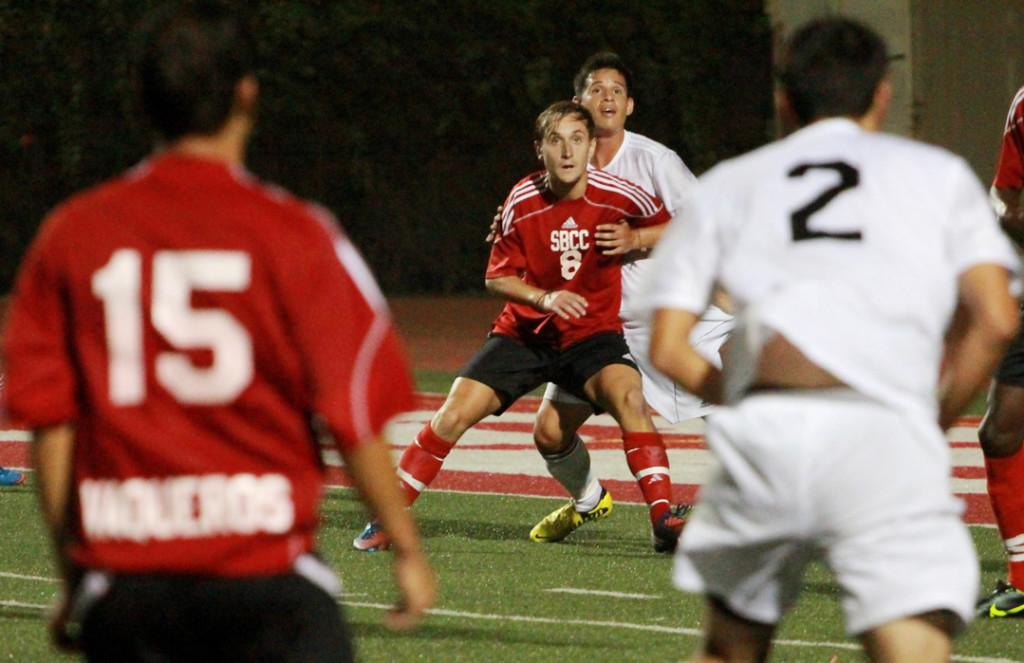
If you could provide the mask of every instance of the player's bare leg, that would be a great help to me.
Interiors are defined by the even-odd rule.
[[[579,429],[593,413],[593,408],[587,403],[580,401],[557,400],[545,397],[538,410],[533,430],[534,443],[542,455],[562,453],[568,449]]]
[[[1024,387],[995,381],[988,396],[987,410],[980,425],[978,434],[982,449],[986,456],[1000,458],[1010,456],[1020,450],[1024,436]]]
[[[416,438],[406,449],[399,462],[398,472],[409,504],[413,503],[438,474],[444,461],[451,449],[466,431],[485,417],[500,408],[500,399],[491,387],[470,378],[458,377],[454,382],[445,401],[428,424],[421,429]]]
[[[640,373],[631,366],[623,364],[611,364],[604,367],[588,380],[583,389],[588,397],[593,399],[608,411],[619,424],[624,433],[649,432],[657,431],[644,400]]]
[[[698,663],[753,663],[766,660],[770,649],[772,636],[776,626],[751,621],[741,617],[729,610],[719,601],[709,597],[705,618],[704,637],[700,647],[691,660]]]
[[[893,663],[912,660],[924,663],[942,663],[949,660],[952,646],[951,634],[960,626],[959,619],[947,611],[941,610],[914,617],[896,620],[866,632],[860,638],[870,660],[880,663]]]
[[[422,428],[415,439],[404,451],[396,471],[407,500],[410,506],[436,477],[446,457],[460,437],[473,425],[500,408],[500,400],[494,390],[482,383],[468,378],[459,377],[454,382],[444,403],[429,423]],[[370,521],[352,543],[356,549],[371,552],[386,550],[390,545],[390,538],[376,521]]]
[[[589,453],[577,431],[594,411],[589,404],[576,399],[568,400],[551,384],[538,412],[534,427],[534,442],[546,463],[548,471],[566,490],[572,498],[570,502],[549,514],[532,528],[529,539],[542,543],[552,543],[562,540],[582,524],[605,517],[611,513],[612,498],[592,474]]]
[[[636,479],[649,508],[655,549],[660,552],[673,551],[689,510],[685,505],[675,509],[672,505],[672,492],[668,457],[661,435],[656,429],[643,397],[640,373],[634,367],[623,364],[607,365],[588,380],[584,387],[585,394],[609,412],[619,424],[623,432],[623,442],[628,466]]]
[[[992,593],[980,601],[977,607],[980,618],[1024,617],[1024,559],[1020,558],[1024,550],[1024,453],[1021,449],[1024,438],[1024,387],[996,381],[989,394],[988,408],[978,432],[978,436],[985,459],[989,494],[998,527],[1009,559],[1006,582],[1000,581]]]
[[[470,378],[458,377],[454,382],[444,403],[431,420],[430,425],[438,435],[454,444],[466,431],[485,417],[498,410],[500,406],[500,399],[491,387]]]

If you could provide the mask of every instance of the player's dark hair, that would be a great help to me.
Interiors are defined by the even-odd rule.
[[[800,124],[804,125],[820,118],[845,116],[861,117],[870,109],[877,87],[887,73],[888,59],[885,42],[873,30],[857,22],[839,17],[829,17],[815,20],[798,29],[788,41],[783,51],[778,72],[779,81],[789,100]]]
[[[633,86],[633,74],[617,53],[604,51],[596,53],[588,57],[578,71],[573,82],[575,96],[582,96],[586,90],[588,78],[592,72],[602,69],[612,69],[618,71],[625,79],[627,96],[632,96]]]
[[[188,134],[209,135],[219,130],[228,119],[234,99],[235,87],[239,80],[255,70],[255,49],[248,31],[241,18],[213,2],[194,2],[181,6],[160,8],[144,19],[137,36],[136,75],[143,111],[159,135],[169,141]]]
[[[576,116],[586,124],[588,136],[592,138],[595,134],[595,125],[593,117],[589,110],[580,104],[572,101],[559,101],[552,104],[539,114],[536,120],[534,132],[536,142],[542,142],[548,134],[559,121],[566,117]]]

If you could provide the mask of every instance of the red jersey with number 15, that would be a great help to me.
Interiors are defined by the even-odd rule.
[[[411,380],[383,295],[357,252],[328,213],[219,162],[169,154],[152,159],[125,176],[71,199],[48,217],[22,265],[5,338],[8,397],[12,417],[34,428],[70,423],[75,427],[72,498],[73,558],[82,566],[125,572],[244,576],[282,573],[313,546],[325,473],[311,419],[315,417],[344,450],[379,435],[388,419],[411,406]]]
[[[561,350],[601,332],[622,331],[619,316],[621,294],[620,255],[605,255],[595,243],[596,226],[603,224],[616,224],[624,220],[632,226],[651,226],[668,222],[670,216],[661,200],[647,192],[638,185],[610,174],[590,169],[584,195],[577,199],[559,199],[549,190],[545,171],[529,175],[514,186],[504,204],[502,219],[502,237],[492,248],[485,278],[518,276],[528,284],[547,290],[568,290],[583,296],[589,301],[586,315],[576,320],[564,320],[552,313],[542,312],[529,305],[508,302],[495,321],[491,332],[507,335],[525,342],[540,342]]]

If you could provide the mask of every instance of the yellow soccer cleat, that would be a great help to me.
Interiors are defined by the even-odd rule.
[[[540,543],[554,543],[562,540],[585,523],[601,519],[611,514],[613,504],[611,495],[602,487],[601,497],[597,505],[588,512],[580,513],[575,508],[574,500],[554,511],[533,527],[529,535],[532,541]]]
[[[979,601],[976,607],[976,617],[983,618],[999,619],[1004,618],[1024,618],[1024,593],[1015,587],[999,579],[995,590],[988,596]]]

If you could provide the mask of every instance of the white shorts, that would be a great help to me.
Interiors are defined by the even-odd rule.
[[[699,493],[698,503],[681,539],[673,579],[679,588],[716,597],[737,614],[755,622],[775,625],[798,598],[806,564],[816,556],[824,559],[843,591],[842,604],[848,633],[857,635],[888,622],[937,609],[950,609],[966,623],[971,619],[979,587],[979,572],[973,544],[960,518],[964,505],[951,494],[948,445],[936,424],[921,416],[895,412],[850,390],[760,392],[748,396],[733,407],[720,407],[708,421],[707,440],[721,466]]]
[[[623,333],[632,358],[641,372],[644,400],[665,419],[672,424],[709,414],[714,408],[680,387],[670,378],[654,368],[649,359],[650,326],[634,321],[625,321],[623,327]],[[726,339],[733,326],[732,317],[711,307],[722,315],[707,315],[696,323],[690,335],[690,342],[702,356],[720,369],[722,364],[719,354],[719,349]],[[544,399],[566,403],[586,403],[549,382],[544,395]]]

